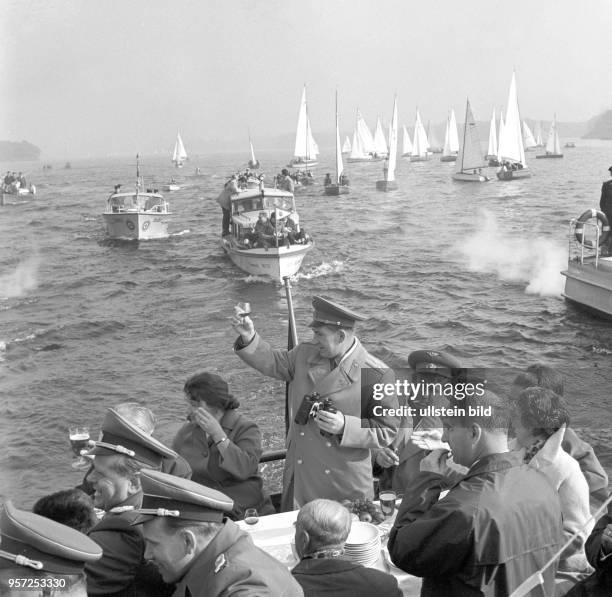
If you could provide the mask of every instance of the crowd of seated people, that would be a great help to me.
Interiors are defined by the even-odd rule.
[[[295,552],[298,562],[291,571],[256,547],[232,521],[243,519],[246,508],[256,508],[261,516],[274,512],[259,471],[263,437],[256,423],[236,412],[239,405],[221,376],[204,371],[189,378],[183,387],[189,412],[170,449],[153,436],[157,420],[145,405],[131,402],[107,409],[100,438],[87,455],[93,462],[80,488],[60,490],[39,499],[29,514],[6,503],[0,515],[0,595],[9,595],[9,577],[69,579],[75,595],[193,596],[234,594],[226,588],[268,587],[271,595],[402,596],[397,580],[390,574],[347,561],[344,551],[352,520],[347,508],[332,499],[316,499],[301,506],[295,525]],[[389,485],[404,497],[387,539],[390,557],[397,567],[422,579],[421,596],[456,595],[507,596],[530,577],[540,572],[538,594],[575,597],[612,595],[612,504],[593,520],[591,516],[608,498],[608,479],[591,446],[572,429],[561,376],[551,368],[536,363],[515,377],[505,396],[487,391],[458,399],[453,394],[444,398],[448,405],[476,408],[472,413],[398,421],[402,431],[392,445],[371,455],[379,471],[388,471]],[[414,380],[448,383],[456,389],[467,380],[456,359],[440,350],[414,352],[408,359]],[[261,229],[273,234],[280,225],[260,213]],[[413,404],[426,404],[427,396],[419,395]],[[58,555],[63,557],[63,573],[56,566]],[[16,557],[21,553],[34,553],[30,560]],[[412,465],[402,467],[405,452]],[[289,230],[289,217],[281,225]]]
[[[7,171],[5,176],[2,181],[2,190],[6,192],[13,192],[19,189],[23,189],[27,188],[27,182],[24,174],[20,171],[19,173]]]

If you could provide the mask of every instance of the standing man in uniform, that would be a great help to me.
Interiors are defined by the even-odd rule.
[[[608,220],[608,223],[612,225],[612,179],[611,179],[603,183],[600,201],[600,208],[606,216]],[[608,253],[612,255],[612,234],[610,234],[608,238]],[[612,177],[612,166],[607,169]]]
[[[226,236],[230,234],[231,208],[231,196],[239,192],[236,174],[232,174],[231,178],[225,183],[224,188],[217,198],[216,200],[220,206],[223,212],[222,223],[222,236]]]
[[[288,403],[290,426],[287,437],[287,453],[283,478],[282,511],[298,509],[312,499],[323,498],[338,500],[374,497],[370,450],[389,445],[396,435],[398,419],[395,415],[398,404],[395,390],[376,401],[373,397],[373,384],[395,384],[395,375],[384,363],[367,352],[355,335],[355,324],[364,317],[323,297],[313,297],[314,314],[310,326],[313,330],[313,340],[299,343],[293,350],[274,349],[256,333],[251,318],[235,315],[232,321],[234,329],[241,335],[234,344],[235,353],[249,365],[265,375],[290,382]],[[312,401],[307,399],[315,393],[319,394],[315,399],[320,407],[311,408]],[[329,399],[329,408],[323,401]]]
[[[303,597],[302,590],[285,565],[255,546],[250,536],[227,517],[234,507],[233,501],[224,494],[189,480],[151,470],[143,470],[141,476],[144,495],[143,506],[133,524],[142,528],[146,544],[145,556],[157,566],[165,583],[178,583],[172,597],[229,597],[233,595],[265,597]]]

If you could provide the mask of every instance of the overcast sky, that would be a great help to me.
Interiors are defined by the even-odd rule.
[[[188,151],[215,151],[215,139],[248,141],[248,126],[255,141],[294,131],[303,83],[307,83],[309,110],[314,134],[334,130],[334,90],[338,88],[342,133],[350,133],[358,105],[372,128],[378,114],[389,120],[394,92],[398,95],[400,122],[412,126],[417,105],[424,121],[442,122],[453,105],[461,122],[467,95],[478,120],[489,120],[492,108],[504,105],[513,68],[516,72],[521,114],[526,118],[550,120],[554,111],[560,121],[584,121],[612,106],[611,62],[612,0],[435,0],[83,0],[2,0],[0,7],[0,107],[0,139],[27,140],[42,148],[45,156],[68,157],[171,150],[179,128]]]

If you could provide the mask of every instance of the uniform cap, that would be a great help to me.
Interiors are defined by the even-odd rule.
[[[366,317],[342,306],[324,297],[316,296],[312,299],[313,310],[314,308],[313,319],[308,327],[317,327],[323,325],[328,325],[353,329],[356,321],[364,321]]]
[[[39,515],[17,509],[7,500],[0,516],[0,568],[13,568],[20,565],[27,569],[43,570],[50,573],[71,575],[81,573],[86,563],[93,562],[101,558],[103,552],[99,545],[82,533],[70,527]]]
[[[455,370],[460,369],[462,365],[457,359],[445,352],[441,351],[419,350],[411,352],[408,358],[408,363],[411,368],[418,372],[429,372],[453,379]]]
[[[142,507],[136,511],[139,515],[132,524],[142,524],[152,520],[156,517],[168,517],[197,522],[222,522],[224,516],[232,511],[234,504],[232,499],[220,492],[190,480],[153,470],[143,469],[140,478],[143,491],[143,500]]]
[[[612,171],[612,167],[611,165],[608,169],[611,173]]]
[[[122,454],[133,458],[145,465],[151,467],[160,467],[163,458],[176,458],[178,454],[138,427],[131,423],[114,409],[109,408],[102,424],[102,437],[100,441],[94,442],[95,447],[87,453],[88,456],[95,455],[113,455]]]

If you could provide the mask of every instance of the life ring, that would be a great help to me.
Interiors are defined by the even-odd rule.
[[[131,220],[127,220],[126,223],[127,228],[131,231],[132,231],[135,229],[135,225],[134,224]]]
[[[610,233],[610,226],[607,217],[603,212],[596,209],[589,209],[580,215],[575,226],[575,237],[578,242],[584,246],[593,248],[595,245],[593,241],[584,238],[584,225],[589,219],[596,218],[602,223],[602,232],[599,238],[599,246],[607,243]]]

